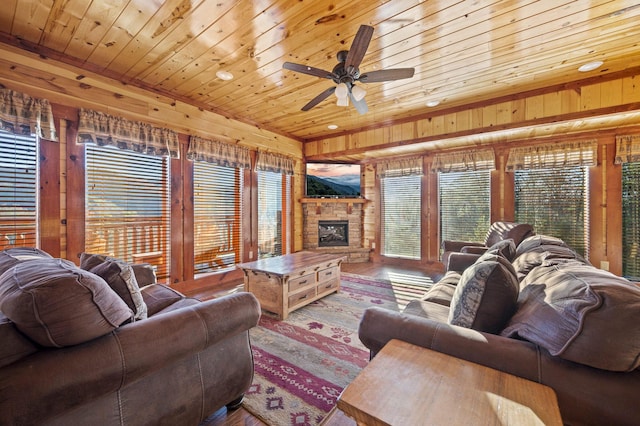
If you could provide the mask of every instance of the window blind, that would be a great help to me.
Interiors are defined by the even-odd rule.
[[[258,171],[258,251],[258,258],[272,257],[285,254],[288,240],[289,239],[287,218],[289,217],[290,203],[289,176],[278,173],[266,171]]]
[[[86,193],[85,252],[105,254],[130,262],[148,262],[157,267],[156,272],[159,280],[167,278],[170,255],[169,232],[170,226],[169,181],[168,158],[155,156],[109,147],[86,144]]]
[[[640,162],[632,162],[622,164],[622,205],[623,237],[622,241],[623,247],[623,259],[622,263],[623,271],[623,276],[635,281],[640,281]]]
[[[476,171],[445,173],[438,173],[440,228],[441,240],[450,240],[483,242],[491,223],[491,170],[482,171]]]
[[[220,166],[205,162],[198,161],[194,163],[194,235],[195,273],[211,272],[231,267],[241,261],[241,255],[242,179],[243,175],[241,169]]]
[[[35,136],[24,136],[0,131],[0,249],[12,247],[38,247],[37,229],[37,140]]]
[[[385,256],[412,259],[420,259],[421,253],[421,175],[412,175],[397,177],[388,177],[381,179],[382,221],[381,253]]]
[[[588,175],[586,166],[576,166],[572,167],[526,170],[515,170],[515,216],[516,222],[532,224],[537,234],[545,234],[560,238],[576,251],[584,256],[588,256],[588,227],[589,219],[588,196]]]

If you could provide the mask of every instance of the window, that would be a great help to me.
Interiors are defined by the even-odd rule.
[[[37,228],[37,137],[17,135],[0,130],[0,249],[12,247],[38,247]]]
[[[572,166],[574,167],[522,170],[515,170],[515,216],[516,222],[532,224],[537,234],[545,234],[560,238],[580,254],[588,257],[588,225],[589,221],[588,194],[588,169],[584,166]]]
[[[194,230],[195,274],[216,271],[231,267],[241,260],[241,225],[240,221],[242,217],[242,170],[234,168],[215,165],[197,160],[194,164]]]
[[[622,210],[623,232],[622,245],[623,243],[623,257],[622,262],[623,276],[635,281],[640,281],[640,162],[627,162],[622,165]]]
[[[86,144],[86,195],[85,252],[105,254],[130,262],[148,262],[157,267],[156,272],[159,280],[167,278],[170,255],[169,234],[170,222],[168,158],[142,154],[132,151]]]
[[[480,242],[484,240],[491,223],[491,170],[444,173],[438,173],[439,201],[440,229],[441,240],[476,241]]]
[[[382,222],[381,253],[385,256],[412,259],[420,259],[421,253],[421,185],[422,175],[414,174],[409,176],[387,177],[381,179]]]
[[[290,180],[289,176],[284,174],[266,171],[258,171],[258,258],[271,257],[286,254],[286,249],[289,240],[287,219],[290,211]]]

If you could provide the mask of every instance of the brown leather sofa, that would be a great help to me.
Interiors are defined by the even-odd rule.
[[[65,260],[55,259],[36,249],[14,249],[13,253],[0,252],[0,302],[0,425],[196,425],[223,406],[234,408],[239,405],[253,378],[253,363],[248,330],[258,324],[260,313],[258,301],[251,293],[239,293],[204,302],[188,298],[168,287],[152,282],[155,276],[149,268],[127,265],[109,258],[90,256],[83,260],[85,270]],[[130,284],[140,279],[136,294],[123,297],[107,280]],[[39,322],[32,322],[35,312]]]
[[[526,239],[516,248],[514,244],[502,242],[481,256],[461,253],[452,255],[449,270],[421,299],[410,302],[402,313],[371,307],[365,311],[360,323],[359,336],[373,357],[390,339],[398,339],[525,378],[551,387],[556,393],[563,422],[569,425],[636,425],[640,416],[638,393],[640,386],[640,286],[592,266],[559,239],[543,236],[534,236]]]

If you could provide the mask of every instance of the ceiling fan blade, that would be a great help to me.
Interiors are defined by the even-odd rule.
[[[347,72],[351,73],[353,69],[357,69],[359,66],[367,50],[373,34],[374,28],[366,25],[361,25],[355,37],[346,57],[344,67]]]
[[[332,79],[334,75],[332,72],[327,71],[317,68],[305,65],[288,62],[283,63],[283,68],[293,71],[318,77]]]
[[[336,89],[336,87],[335,86],[328,89],[321,93],[306,104],[306,105],[302,107],[302,111],[307,111],[309,110],[334,93]]]
[[[351,92],[349,92],[349,96],[354,106],[358,112],[358,113],[362,115],[368,112],[368,107],[366,102],[364,98],[363,98],[359,101],[357,101]]]
[[[380,82],[397,80],[402,79],[409,78],[413,77],[415,71],[414,68],[398,68],[396,69],[391,69],[375,71],[369,72],[362,75],[357,80],[364,83]]]

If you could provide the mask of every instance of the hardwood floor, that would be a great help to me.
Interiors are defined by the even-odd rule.
[[[367,263],[344,263],[340,266],[342,272],[372,277],[378,279],[383,279],[399,281],[404,279],[408,280],[419,279],[427,276],[437,282],[442,273],[442,264],[435,264],[425,267],[396,266],[385,264],[367,262]],[[200,426],[261,426],[266,424],[241,407],[236,410],[229,412],[223,407],[203,422]],[[242,285],[236,286],[235,285],[227,288],[219,288],[214,290],[193,292],[187,295],[203,300],[218,297],[222,295],[237,291],[242,290]],[[354,425],[349,419],[336,419],[337,422],[331,422],[337,426],[342,424],[349,425]]]

